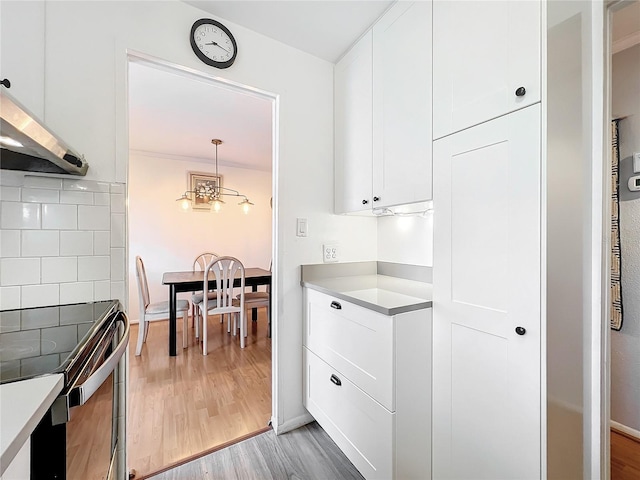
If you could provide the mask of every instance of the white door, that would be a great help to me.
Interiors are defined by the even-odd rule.
[[[334,99],[335,117],[334,127],[335,131],[335,213],[348,213],[371,209],[372,169],[372,118],[373,114],[372,85],[372,34],[370,30],[336,65],[334,76],[335,100]]]
[[[540,101],[541,53],[541,3],[537,1],[435,1],[433,9],[433,112],[434,138],[438,138],[535,103]],[[515,92],[522,87],[524,91]]]
[[[535,105],[434,142],[434,186],[433,421],[433,479],[537,479],[541,474],[541,324],[541,214],[540,105]]]
[[[426,1],[408,2],[399,1],[395,3],[373,27],[373,96],[374,147],[373,156],[373,207],[391,206],[422,201],[431,199],[431,65],[431,24],[432,4]]]

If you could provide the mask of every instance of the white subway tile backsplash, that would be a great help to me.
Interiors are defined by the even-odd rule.
[[[91,192],[109,192],[110,188],[109,184],[104,182],[99,182],[87,180],[65,179],[64,182],[64,190],[71,190]]]
[[[40,283],[40,258],[6,258],[0,260],[0,285],[4,286],[21,285],[28,285]]]
[[[20,257],[20,230],[0,230],[0,257]]]
[[[0,200],[5,201],[20,201],[20,188],[7,186],[2,186],[0,189]]]
[[[111,247],[125,247],[126,238],[125,233],[125,214],[111,214]]]
[[[94,201],[94,195],[92,192],[74,191],[66,191],[64,190],[60,192],[60,203],[64,204],[87,205],[93,205]]]
[[[59,247],[59,235],[58,231],[40,230],[23,230],[21,237],[21,247],[22,257],[44,257],[57,256],[60,254]]]
[[[50,204],[42,204],[42,228],[45,229],[68,230],[73,230],[77,229],[78,223],[78,206],[74,205]]]
[[[41,210],[39,204],[8,202],[0,202],[0,228],[5,229],[37,229],[41,228]]]
[[[23,185],[24,173],[19,171],[2,170],[0,174],[0,185],[5,186],[14,186],[19,187]]]
[[[110,190],[112,194],[124,194],[125,192],[125,185],[120,183],[112,183],[110,186]]]
[[[93,282],[78,282],[76,283],[66,283],[60,284],[60,303],[63,304],[93,301]]]
[[[0,310],[16,309],[21,307],[21,286],[13,286],[11,287],[0,287]]]
[[[110,256],[89,256],[87,257],[78,257],[78,281],[101,280],[110,280]]]
[[[52,284],[48,285],[37,285],[21,286],[21,308],[37,307],[51,305],[57,305],[60,301],[60,288],[58,284]]]
[[[111,213],[120,213],[124,214],[126,209],[125,202],[125,198],[124,194],[111,194]]]
[[[110,255],[111,242],[110,241],[111,234],[107,231],[100,231],[96,232],[92,232],[94,241],[93,244],[94,248],[93,255]]]
[[[85,206],[81,205],[77,207],[78,209],[78,230],[89,230],[110,231],[110,212],[108,206]]]
[[[23,185],[26,187],[44,188],[48,189],[61,190],[62,188],[62,178],[49,177],[35,176],[25,175],[24,178]]]
[[[79,256],[90,255],[94,254],[93,247],[93,232],[87,231],[60,231],[60,255],[65,256],[70,256],[74,255]]]
[[[59,203],[60,192],[56,190],[46,189],[26,188],[22,188],[21,197],[22,202],[37,203]]]
[[[125,278],[125,248],[111,248],[111,281],[123,281]]]
[[[112,280],[111,285],[111,294],[110,299],[118,299],[125,306],[125,281],[117,282],[113,282]]]
[[[12,310],[6,311],[0,311],[0,333],[5,333],[15,331],[19,331],[21,327],[21,311]],[[11,287],[14,288],[20,288],[18,287]]]
[[[103,300],[107,300],[111,299],[111,282],[107,280],[108,281],[98,281],[94,282],[94,300],[98,301]]]
[[[78,279],[78,257],[52,257],[50,258],[42,258],[42,283],[57,283],[76,282]]]
[[[92,194],[94,195],[94,205],[109,205],[110,203],[110,194],[102,192]]]

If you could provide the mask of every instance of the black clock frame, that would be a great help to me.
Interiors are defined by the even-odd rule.
[[[212,19],[202,18],[193,23],[190,34],[190,42],[192,49],[198,58],[204,63],[211,66],[222,69],[230,67],[234,62],[236,58],[238,50],[236,41],[233,35],[226,26],[217,21]],[[209,24],[215,26],[223,31],[228,35],[232,42],[234,51],[232,56],[229,60],[222,62],[215,61],[204,55],[197,45],[194,36],[196,28],[204,24]]]

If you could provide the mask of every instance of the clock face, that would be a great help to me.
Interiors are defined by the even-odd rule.
[[[194,23],[192,27],[190,40],[193,51],[200,60],[209,65],[219,68],[227,68],[231,66],[235,60],[237,52],[237,44],[231,32],[222,24],[212,19],[200,19]]]

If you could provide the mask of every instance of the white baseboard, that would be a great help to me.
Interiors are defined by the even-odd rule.
[[[285,433],[296,429],[302,426],[310,423],[316,420],[308,413],[302,415],[289,420],[280,425],[277,424],[276,419],[272,417],[272,425],[276,434],[277,435]]]
[[[610,427],[625,434],[633,437],[639,440],[640,440],[640,431],[636,430],[632,428],[612,420],[610,422]]]

